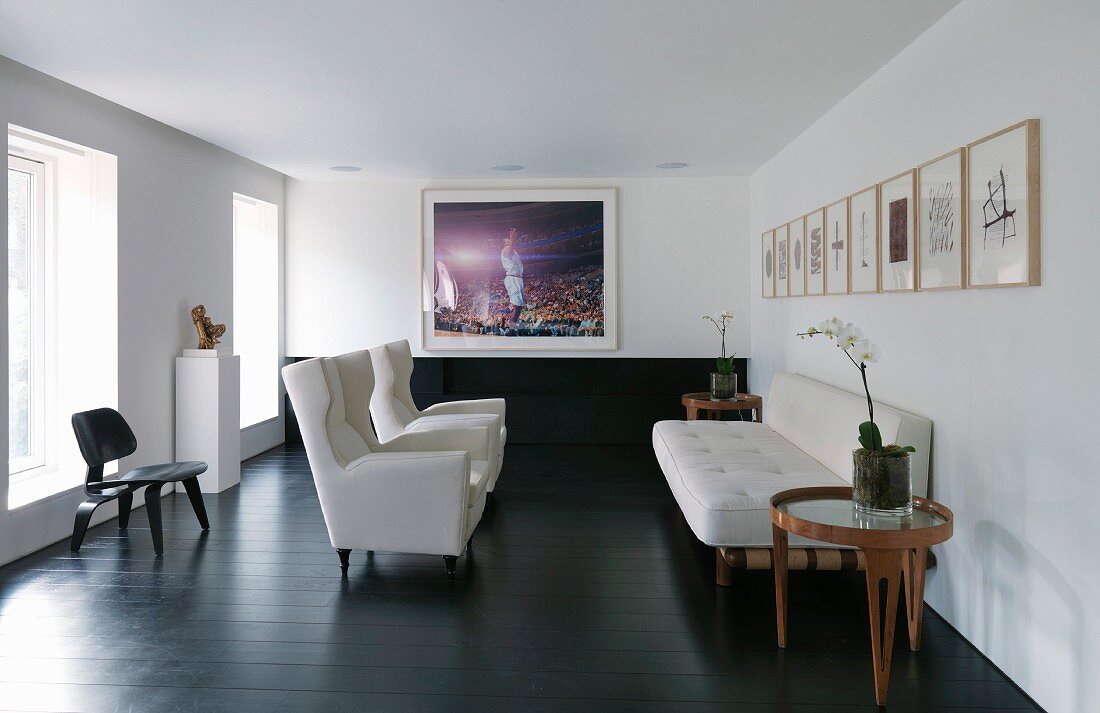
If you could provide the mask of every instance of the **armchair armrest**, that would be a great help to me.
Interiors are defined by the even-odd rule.
[[[385,550],[415,553],[456,555],[462,552],[465,544],[470,470],[470,458],[466,452],[450,451],[385,453],[373,452],[354,460],[346,467],[324,472],[313,472],[331,542],[336,548]]]
[[[468,414],[493,414],[500,417],[501,425],[505,425],[506,405],[505,399],[501,398],[490,398],[492,399],[462,400],[438,403],[420,411],[421,415]]]
[[[472,460],[490,461],[488,450],[490,440],[488,430],[486,426],[472,426],[468,427],[405,432],[379,445],[374,451],[381,453],[460,451],[466,451]]]

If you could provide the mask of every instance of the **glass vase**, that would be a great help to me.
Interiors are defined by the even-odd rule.
[[[858,511],[870,514],[904,516],[912,513],[912,482],[910,466],[910,459],[908,455],[887,457],[861,448],[853,451],[853,466],[852,497],[854,506]]]
[[[734,372],[730,374],[710,373],[710,399],[713,401],[727,401],[736,399],[737,389],[737,376]]]

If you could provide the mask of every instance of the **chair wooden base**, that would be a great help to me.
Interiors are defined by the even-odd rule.
[[[107,495],[93,495],[80,504],[77,509],[70,544],[70,551],[78,554],[94,511],[101,505],[117,499],[119,504],[118,525],[120,530],[127,530],[131,511],[134,492],[145,485],[144,497],[155,553],[159,556],[163,556],[163,532],[161,514],[161,488],[172,481],[158,481],[147,485],[139,482],[129,484],[131,488],[124,492]],[[197,476],[180,481],[184,486],[195,514],[203,530],[210,530],[209,521]]]

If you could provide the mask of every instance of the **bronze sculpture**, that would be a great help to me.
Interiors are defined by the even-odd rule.
[[[198,349],[214,349],[216,344],[220,342],[220,337],[224,335],[226,331],[226,324],[214,324],[211,318],[206,315],[205,306],[201,304],[195,306],[191,311],[191,316],[199,337]]]

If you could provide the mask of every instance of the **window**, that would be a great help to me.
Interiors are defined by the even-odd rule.
[[[116,407],[118,402],[117,181],[117,157],[37,132],[8,125],[8,297],[9,421],[8,508],[17,508],[78,486],[83,482],[85,465],[71,431],[70,414],[98,407]],[[117,467],[111,463],[104,471],[111,474]]]
[[[9,406],[9,474],[19,474],[46,465],[45,434],[46,429],[45,386],[46,356],[45,350],[46,298],[45,250],[46,196],[45,163],[9,155],[8,164],[8,246]]]
[[[278,369],[279,365],[279,270],[278,209],[276,205],[234,193],[233,200],[234,260],[233,343],[236,354],[240,356],[241,379],[240,424],[242,429],[279,417]]]

